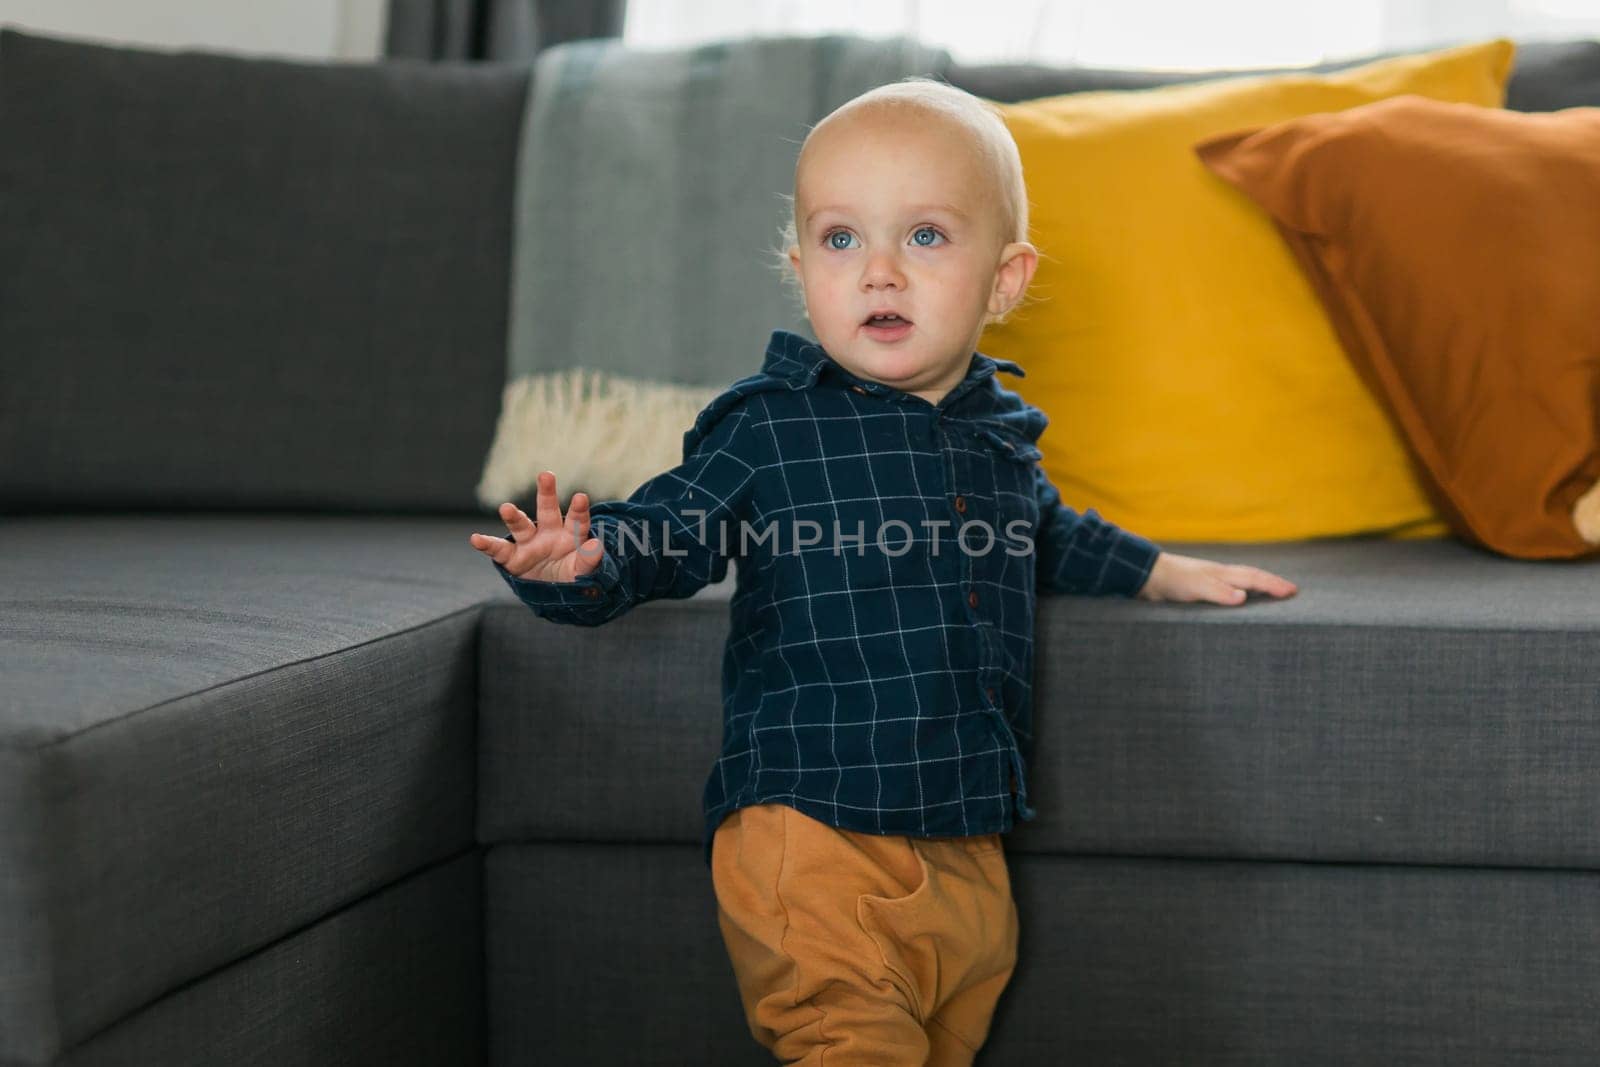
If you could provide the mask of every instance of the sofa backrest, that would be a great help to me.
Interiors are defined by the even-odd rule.
[[[526,67],[415,62],[320,63],[107,46],[6,31],[0,40],[0,510],[230,508],[434,512],[476,511],[472,490],[493,432],[503,377],[513,162],[528,80]]]
[[[297,510],[482,513],[473,495],[493,434],[503,387],[515,167],[528,85],[526,65],[416,62],[318,63],[92,44],[0,29],[0,512],[117,508]],[[1003,100],[1258,73],[1129,71],[1005,64],[957,66],[950,81],[982,96]],[[1600,103],[1600,41],[1520,45],[1508,105],[1530,111]]]
[[[1307,68],[1190,71],[1126,70],[1023,64],[957,64],[950,72],[950,82],[977,95],[1005,103],[1075,92],[1144,89],[1166,85],[1254,75],[1290,73],[1298,71],[1329,72],[1364,64],[1400,52],[1385,52],[1328,62]],[[1578,106],[1600,106],[1600,40],[1518,43],[1514,70],[1507,89],[1507,107],[1513,110],[1538,111]]]

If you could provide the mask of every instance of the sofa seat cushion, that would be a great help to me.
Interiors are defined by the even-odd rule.
[[[385,1067],[397,1064],[481,1064],[485,1063],[482,857],[475,850],[417,872],[237,962],[186,985],[76,1047],[52,1067],[104,1067],[201,1065],[292,1064]]]
[[[43,1063],[175,988],[277,940],[429,863],[473,849],[474,727],[478,604],[509,591],[466,539],[482,523],[472,518],[349,518],[199,514],[13,517],[0,525],[0,943],[0,1063]]]
[[[1508,560],[1452,540],[1402,541],[1352,538],[1260,544],[1166,543],[1168,551],[1264,567],[1299,583],[1299,595],[1287,600],[1253,599],[1242,607],[1048,596],[1039,603],[1033,745],[1026,755],[1038,817],[1007,834],[1008,848],[1036,852],[1600,868],[1600,612],[1600,563]],[[701,795],[721,744],[719,670],[728,609],[716,586],[689,600],[646,604],[598,631],[544,622],[516,603],[489,605],[484,616],[478,833],[484,843],[543,838],[698,842]]]

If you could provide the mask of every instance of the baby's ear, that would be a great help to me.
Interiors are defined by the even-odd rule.
[[[989,303],[988,311],[993,321],[1002,321],[1012,309],[1024,299],[1037,267],[1038,258],[1037,251],[1029,242],[1014,242],[1004,246]]]

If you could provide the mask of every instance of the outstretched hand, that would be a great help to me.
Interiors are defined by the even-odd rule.
[[[1225,564],[1215,561],[1161,551],[1145,584],[1136,595],[1141,599],[1156,601],[1207,601],[1230,606],[1243,605],[1248,590],[1254,589],[1283,599],[1298,592],[1295,584],[1275,574],[1253,566]]]
[[[516,578],[555,582],[569,582],[596,569],[603,558],[603,544],[590,535],[589,499],[585,493],[574,493],[564,519],[557,500],[555,474],[549,470],[538,475],[536,499],[536,523],[512,503],[503,503],[498,510],[515,542],[500,537],[474,533],[468,538],[471,545],[497,562]]]

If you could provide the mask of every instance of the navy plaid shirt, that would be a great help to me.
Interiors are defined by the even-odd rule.
[[[684,437],[684,462],[640,485],[626,500],[591,503],[591,533],[605,545],[601,566],[571,583],[522,580],[495,564],[516,595],[545,620],[597,626],[652,598],[687,598],[738,563],[722,670],[723,742],[703,793],[705,862],[716,827],[728,812],[744,806],[778,801],[834,826],[871,833],[939,837],[1005,832],[1016,818],[1031,820],[1023,750],[1030,747],[1035,592],[1132,596],[1143,586],[1160,550],[1153,542],[1064,504],[1036,460],[1047,416],[998,383],[996,370],[1023,376],[1017,364],[974,353],[968,373],[937,405],[887,385],[854,376],[807,338],[775,330],[760,373],[736,381],[702,411]]]

